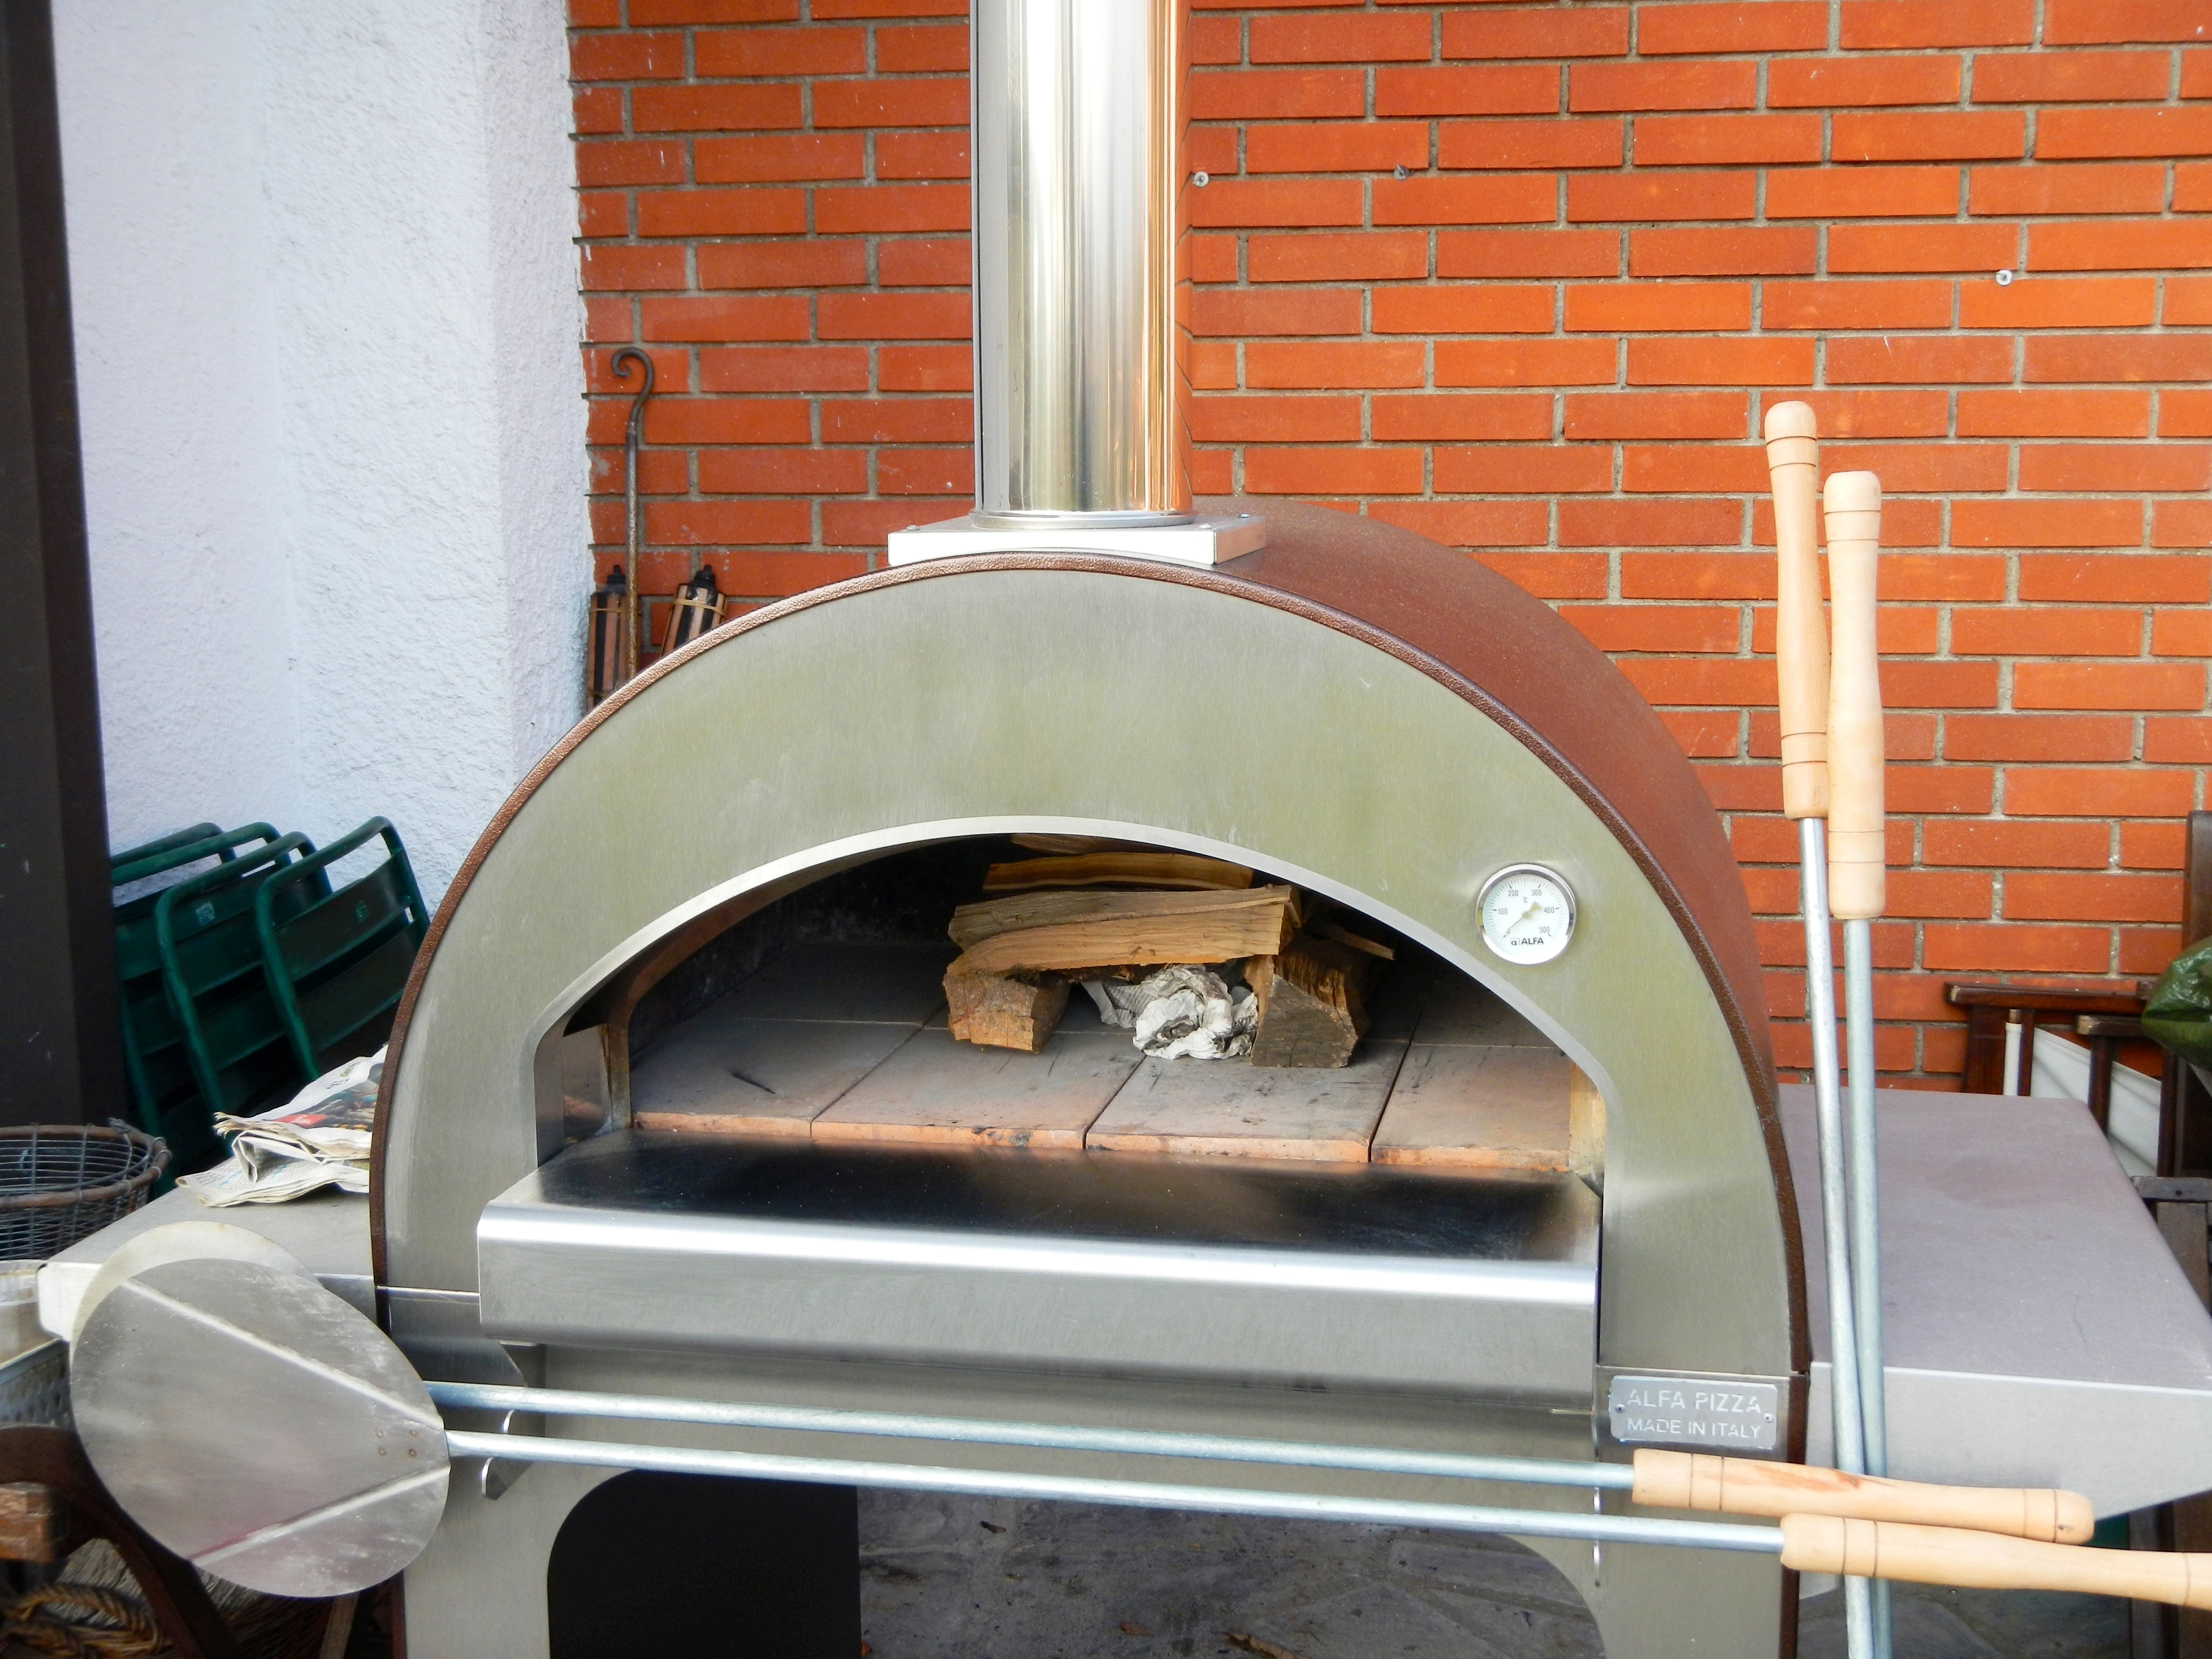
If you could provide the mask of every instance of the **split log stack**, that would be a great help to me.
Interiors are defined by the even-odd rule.
[[[1364,998],[1375,973],[1393,952],[1321,913],[1328,905],[1288,884],[1253,885],[1253,871],[1224,860],[1061,836],[1016,837],[1043,855],[990,866],[982,885],[986,898],[956,910],[948,933],[963,951],[944,977],[951,1032],[962,1041],[1030,1052],[1040,1050],[1058,1024],[1075,980],[1139,979],[1153,969],[1181,963],[1241,970],[1261,1009],[1251,1063],[1283,1067],[1344,1066],[1369,1026]]]

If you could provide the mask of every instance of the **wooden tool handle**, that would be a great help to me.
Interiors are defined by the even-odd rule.
[[[1881,495],[1880,480],[1870,471],[1832,474],[1825,489],[1832,641],[1828,715],[1828,836],[1831,914],[1840,920],[1868,919],[1881,915],[1885,903],[1884,738],[1876,630],[1876,597]]]
[[[1802,402],[1785,402],[1768,410],[1764,425],[1775,513],[1778,574],[1776,653],[1778,668],[1784,811],[1791,818],[1825,817],[1830,802],[1827,773],[1829,667],[1817,548],[1817,425],[1814,410]]]
[[[2212,1555],[2082,1549],[1948,1528],[1795,1514],[1783,1518],[1783,1565],[1800,1571],[1821,1571],[1962,1587],[2067,1590],[2212,1609]]]
[[[1633,1501],[1651,1506],[1761,1516],[1817,1515],[1967,1528],[2059,1544],[2085,1543],[2094,1530],[2094,1515],[2087,1498],[2055,1489],[1998,1489],[1916,1483],[1784,1463],[1646,1449],[1635,1452]]]

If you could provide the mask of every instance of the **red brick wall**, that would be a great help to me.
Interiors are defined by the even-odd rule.
[[[1877,926],[1884,1069],[1933,1077],[1958,1069],[1963,1042],[1939,999],[1944,975],[2145,974],[2177,946],[2181,828],[2212,762],[2203,659],[2212,653],[2212,6],[2204,0],[1668,0],[1651,4],[1200,4],[1194,165],[1211,172],[1195,263],[1202,489],[1322,496],[1468,550],[1545,597],[1613,656],[1671,723],[1728,820],[1765,933],[1777,1016],[1802,1011],[1791,828],[1777,816],[1770,526],[1757,424],[1769,401],[1804,395],[1820,409],[1830,464],[1884,476],[1892,822],[1891,918]],[[594,392],[613,344],[647,343],[662,389],[647,420],[647,589],[665,590],[702,551],[733,592],[758,601],[868,568],[890,527],[963,511],[969,489],[964,37],[959,0],[573,0],[580,220]],[[621,398],[593,406],[602,563],[619,550]],[[1784,1065],[1804,1062],[1802,1026],[1777,1026]]]

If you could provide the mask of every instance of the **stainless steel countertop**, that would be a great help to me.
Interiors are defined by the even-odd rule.
[[[1893,1474],[1934,1480],[2067,1486],[2087,1493],[2108,1515],[2212,1487],[2212,1325],[2084,1106],[2071,1101],[1886,1090],[1878,1096],[1886,1361]],[[1798,1191],[1814,1355],[1808,1459],[1829,1460],[1825,1283],[1811,1089],[1784,1090],[1784,1121]]]
[[[40,1276],[40,1323],[57,1334],[65,1334],[74,1326],[76,1304],[102,1263],[126,1242],[158,1227],[181,1222],[212,1222],[240,1227],[268,1239],[295,1255],[322,1283],[372,1319],[376,1316],[371,1264],[368,1199],[329,1189],[284,1204],[207,1207],[184,1188],[175,1188],[52,1258]]]

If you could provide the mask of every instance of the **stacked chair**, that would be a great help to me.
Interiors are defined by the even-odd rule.
[[[125,1060],[140,1127],[168,1140],[178,1173],[206,1167],[222,1153],[212,1121],[216,1113],[249,1114],[279,1103],[324,1071],[382,1044],[428,920],[403,844],[390,821],[378,817],[319,851],[306,836],[258,823],[227,831],[205,823],[112,855],[110,880],[118,890],[182,871],[181,877],[115,905],[115,945]],[[379,856],[368,872],[332,884],[332,867],[373,848]]]

